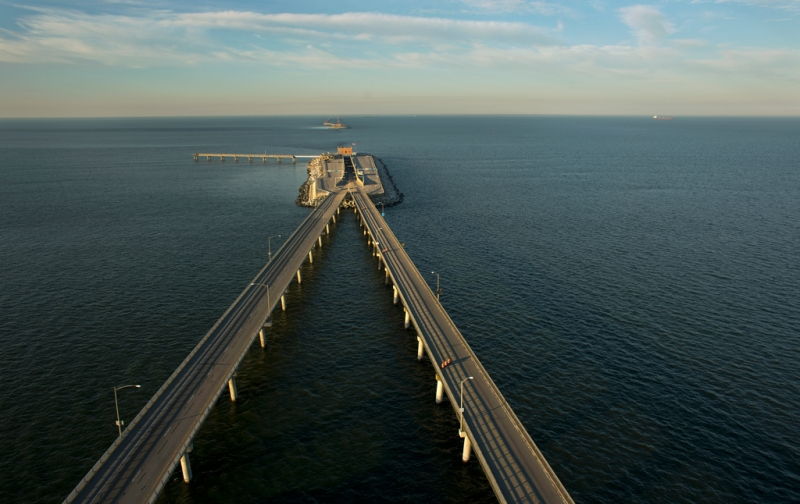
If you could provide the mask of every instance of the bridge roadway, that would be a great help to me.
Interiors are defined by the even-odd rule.
[[[497,497],[500,502],[551,503],[573,503],[572,499],[530,436],[414,264],[375,206],[362,190],[352,192],[356,208],[373,244],[377,243],[375,251],[400,299],[413,325],[435,370],[437,380],[441,383],[458,418],[461,381],[472,375],[473,379],[464,381],[463,393],[465,444],[464,454],[467,458],[471,444]],[[453,363],[442,369],[439,363],[451,358]]]
[[[64,501],[84,503],[142,503],[154,501],[180,459],[191,447],[193,436],[199,428],[276,304],[296,274],[300,281],[299,269],[326,229],[338,210],[347,191],[341,191],[327,197],[300,225],[273,256],[272,260],[261,270],[149,401],[119,438],[112,444]]]

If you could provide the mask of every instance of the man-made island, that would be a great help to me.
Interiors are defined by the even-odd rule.
[[[336,153],[324,153],[310,161],[307,168],[308,178],[299,189],[300,193],[297,199],[297,204],[301,206],[315,207],[330,194],[339,190],[351,182],[362,188],[370,197],[376,205],[390,206],[400,203],[404,195],[398,191],[393,179],[385,165],[380,159],[368,154],[354,152],[352,147],[339,146]]]

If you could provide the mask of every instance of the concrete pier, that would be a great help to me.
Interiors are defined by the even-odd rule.
[[[234,378],[232,376],[228,381],[228,385],[229,393],[231,401],[235,402],[237,399],[237,390]]]
[[[423,357],[424,353],[424,343],[421,337],[417,336],[418,345],[417,352],[417,359],[421,361]]]
[[[192,472],[190,463],[188,453],[184,453],[180,459],[180,463],[184,482],[188,484],[192,478]]]
[[[437,404],[440,404],[443,400],[443,383],[441,379],[437,374],[436,377],[436,391],[435,400]]]
[[[265,329],[262,327],[259,331],[259,333],[258,333],[260,345],[262,349],[266,347],[266,338]]]
[[[471,454],[472,443],[468,435],[464,435],[464,438],[462,454],[462,461],[465,463],[469,461]]]
[[[193,157],[195,161],[205,158],[205,160],[217,160],[224,161],[227,159],[232,159],[237,162],[241,159],[246,159],[249,161],[256,159],[266,162],[268,160],[275,160],[279,162],[285,159],[296,163],[297,156],[289,154],[245,153],[194,153]]]

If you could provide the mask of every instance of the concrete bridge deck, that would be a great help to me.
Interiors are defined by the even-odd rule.
[[[402,302],[406,326],[413,324],[418,336],[418,359],[425,352],[433,364],[437,382],[437,402],[441,400],[442,391],[446,394],[458,418],[461,398],[460,387],[463,381],[463,432],[464,442],[463,459],[468,460],[470,449],[474,450],[499,501],[519,503],[573,503],[572,499],[532,439],[410,258],[373,203],[363,191],[352,191],[352,196],[376,255],[384,267],[387,280],[391,282],[395,299]],[[451,358],[453,363],[441,369],[440,363]]]
[[[322,234],[327,231],[346,194],[343,190],[328,197],[306,218],[273,256],[272,260],[261,270],[132,421],[121,437],[114,442],[63,502],[98,503],[124,503],[139,504],[154,501],[179,461],[189,464],[185,456],[191,448],[192,439],[227,383],[232,397],[235,401],[235,383],[231,381],[236,368],[257,335],[263,336],[262,328],[267,318],[293,279],[301,280],[299,269],[305,260],[309,258],[316,243],[322,244]]]

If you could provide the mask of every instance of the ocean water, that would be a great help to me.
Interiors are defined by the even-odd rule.
[[[444,304],[577,503],[800,503],[800,170],[800,119],[680,118],[670,121],[630,118],[508,116],[504,117],[351,117],[349,130],[318,130],[319,117],[0,120],[0,503],[59,503],[116,437],[112,386],[137,383],[143,388],[120,391],[121,416],[129,421],[265,262],[268,235],[288,235],[308,211],[293,204],[306,170],[302,163],[193,162],[193,151],[316,154],[346,143],[384,159],[406,199],[386,212],[386,217],[423,273],[440,272]],[[435,406],[431,364],[416,362],[416,347],[349,213],[345,215],[314,264],[304,266],[303,284],[290,290],[288,312],[277,314],[266,351],[254,346],[238,371],[240,399],[235,405],[222,396],[195,441],[191,460],[196,479],[187,487],[175,473],[159,502],[494,502],[478,461],[461,464],[457,421],[448,407]]]

